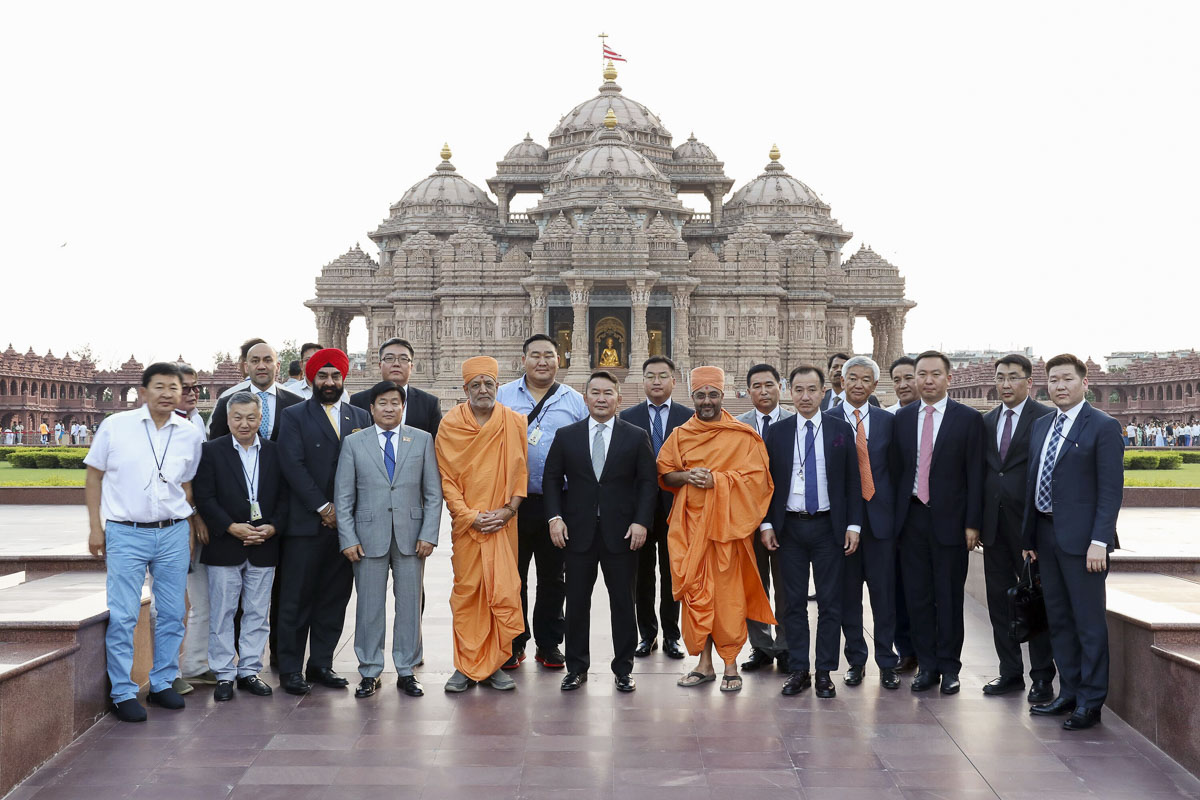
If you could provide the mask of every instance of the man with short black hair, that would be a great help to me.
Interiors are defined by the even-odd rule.
[[[916,387],[916,361],[909,356],[902,356],[894,361],[889,370],[893,383],[894,390],[898,401],[886,409],[893,414],[901,408],[914,402],[918,399]]]
[[[106,556],[109,617],[105,639],[111,694],[119,720],[132,722],[145,721],[146,711],[137,701],[138,685],[131,679],[134,628],[141,610],[141,594],[148,569],[153,578],[151,588],[157,612],[154,628],[154,663],[149,675],[149,702],[170,709],[182,709],[186,702],[171,685],[179,675],[179,654],[184,631],[186,581],[189,558],[189,531],[201,543],[207,542],[207,530],[193,507],[191,483],[201,456],[202,439],[194,426],[174,413],[181,396],[181,372],[175,364],[157,362],[143,370],[138,409],[113,414],[102,422],[84,462],[87,466],[85,494],[90,524],[88,547],[93,556]]]
[[[528,495],[521,505],[526,511],[518,516],[518,566],[521,578],[521,594],[525,631],[516,638],[506,669],[515,669],[525,657],[524,651],[531,634],[536,644],[535,661],[550,669],[561,669],[566,663],[560,648],[565,636],[564,606],[566,593],[564,554],[551,543],[543,501],[542,480],[546,459],[558,429],[587,418],[588,412],[581,393],[557,382],[558,356],[556,344],[548,335],[538,333],[523,342],[524,375],[500,387],[495,401],[527,417]],[[531,559],[536,561],[537,598],[530,614],[527,579]]]
[[[657,639],[660,619],[663,633],[663,651],[669,658],[682,659],[685,655],[679,643],[681,635],[679,626],[680,608],[672,593],[670,557],[667,540],[669,528],[668,520],[673,502],[674,494],[660,488],[652,525],[648,531],[646,544],[640,549],[636,590],[636,613],[640,640],[635,651],[636,657],[646,657],[658,647]],[[674,362],[666,356],[656,355],[645,360],[642,365],[643,387],[646,399],[637,405],[619,413],[620,419],[638,426],[649,434],[655,458],[671,433],[693,415],[692,409],[675,401],[672,396],[676,381]],[[654,590],[656,565],[658,570],[658,593]],[[656,619],[656,598],[659,610]]]
[[[409,342],[400,338],[390,338],[379,347],[379,363],[381,380],[393,382],[400,390],[403,397],[403,415],[400,424],[422,430],[435,437],[442,417],[437,397],[410,385],[410,379],[415,361],[415,351]],[[350,404],[369,411],[370,388],[351,395]]]

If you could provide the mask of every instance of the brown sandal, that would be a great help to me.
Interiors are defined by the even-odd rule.
[[[707,675],[697,671],[691,671],[677,681],[677,685],[683,687],[694,687],[706,683],[716,681],[716,673]]]
[[[741,690],[743,685],[742,677],[739,675],[723,675],[720,687],[720,692],[737,692]]]

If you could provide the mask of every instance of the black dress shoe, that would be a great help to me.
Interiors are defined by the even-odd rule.
[[[1025,686],[1023,676],[1000,676],[990,681],[983,686],[982,691],[985,695],[992,696],[999,696],[1023,689]]]
[[[580,688],[587,680],[587,674],[584,672],[568,672],[563,679],[560,686],[562,691],[572,691]]]
[[[378,677],[363,677],[355,690],[355,695],[356,699],[362,699],[373,696],[381,687],[381,679]]]
[[[903,674],[917,670],[919,666],[918,659],[914,656],[905,656],[900,658],[899,662],[896,668],[896,673]]]
[[[407,695],[414,697],[420,697],[424,695],[423,686],[414,675],[408,675],[404,676],[398,676],[397,681],[397,687]]]
[[[535,661],[539,663],[544,667],[550,669],[562,669],[565,665],[565,658],[558,647],[547,649],[538,649],[535,654]]]
[[[673,659],[681,659],[685,658],[685,652],[681,648],[677,640],[669,639],[664,639],[663,646],[663,650],[664,654]]]
[[[777,655],[776,658],[777,667],[778,671],[784,674],[790,674],[790,656],[786,651]]]
[[[791,673],[784,685],[781,691],[782,695],[789,696],[796,695],[807,689],[811,686],[811,677],[809,671],[805,670]]]
[[[522,650],[518,651],[514,651],[511,657],[500,667],[505,670],[512,670],[517,669],[526,657],[525,652]]]
[[[658,649],[658,644],[656,639],[652,639],[648,640],[644,639],[639,642],[633,654],[637,657],[647,657],[654,651]]]
[[[899,688],[900,684],[900,678],[895,669],[887,668],[881,668],[880,673],[880,683],[883,688],[891,690],[895,690]]]
[[[1085,709],[1087,708],[1077,707],[1063,724],[1064,729],[1075,731],[1089,729],[1101,721],[1101,708]]]
[[[280,686],[288,693],[294,695],[307,695],[311,690],[311,686],[304,678],[300,672],[286,673],[280,676]]]
[[[746,661],[741,664],[741,669],[747,671],[754,671],[766,667],[772,666],[774,662],[774,657],[766,652],[757,648],[753,648],[751,655]]]
[[[945,673],[941,679],[941,693],[947,695],[959,693],[961,687],[958,675],[951,673]]]
[[[347,688],[349,684],[349,680],[341,676],[330,667],[311,668],[311,667],[306,671],[305,678],[309,683],[318,683],[329,688]]]
[[[114,713],[119,720],[126,722],[145,722],[147,718],[147,714],[145,709],[136,699],[132,698],[114,705]]]
[[[149,692],[147,698],[150,703],[166,709],[175,710],[183,709],[185,706],[185,701],[183,697],[171,687],[169,687],[163,690],[155,692],[153,691]]]
[[[814,684],[816,696],[820,698],[833,698],[836,694],[836,689],[828,671],[822,670],[817,670]]]
[[[856,686],[861,684],[864,678],[865,672],[865,665],[852,665],[847,671],[844,676],[844,682],[850,686]]]
[[[636,690],[636,684],[631,675],[616,675],[614,682],[615,686],[618,691],[626,693],[632,692]]]
[[[928,690],[939,684],[940,680],[940,676],[938,672],[919,671],[911,683],[910,687],[913,692],[920,692]]]
[[[218,702],[229,701],[234,698],[234,682],[229,680],[219,680],[214,691],[214,701]]]
[[[1035,715],[1044,716],[1059,716],[1072,713],[1076,706],[1074,698],[1065,698],[1060,696],[1048,703],[1034,705],[1030,707],[1030,713]]]
[[[256,675],[237,678],[236,685],[238,690],[247,691],[256,696],[269,696],[273,694],[271,687],[264,682]]]
[[[1031,703],[1045,703],[1051,700],[1054,696],[1053,682],[1049,680],[1034,680],[1026,699]]]

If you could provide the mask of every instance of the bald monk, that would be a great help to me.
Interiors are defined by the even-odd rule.
[[[452,522],[452,565],[454,582],[450,601],[453,618],[455,672],[445,686],[445,691],[458,693],[485,679],[495,690],[514,690],[516,682],[500,668],[511,656],[513,639],[524,630],[517,563],[517,509],[526,494],[528,476],[525,417],[497,403],[498,365],[495,359],[481,356],[466,360],[461,369],[468,402],[454,407],[441,422],[435,444],[444,497]]]
[[[736,660],[748,637],[746,619],[772,624],[776,623],[757,571],[752,538],[766,513],[774,489],[765,444],[753,430],[722,409],[724,374],[720,368],[707,366],[692,370],[689,382],[696,415],[673,431],[660,450],[657,466],[662,487],[676,494],[669,520],[668,542],[674,599],[681,602],[683,640],[690,654],[700,656],[697,668],[678,680],[678,686],[694,686],[716,680],[712,657],[713,644],[725,665],[720,690],[734,693],[743,687]]]

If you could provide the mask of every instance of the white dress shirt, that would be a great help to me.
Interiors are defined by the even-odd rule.
[[[805,448],[804,444],[807,434],[806,419],[800,414],[796,414],[797,431],[793,446],[793,458],[791,482],[786,507],[788,512],[798,512],[805,511],[805,495],[806,481],[817,480],[818,513],[831,510],[822,430],[824,412],[818,412],[812,419],[814,430],[814,452],[815,470],[804,470]],[[771,523],[765,522],[760,525],[760,531],[773,530]],[[847,531],[861,532],[861,525],[848,525]]]
[[[948,402],[948,396],[944,396],[941,400],[931,406],[923,401],[919,402],[916,436],[917,445],[916,450],[918,467],[914,474],[913,495],[917,496],[920,473],[919,468],[921,456],[921,440],[926,414],[926,408],[930,407],[934,408],[933,421],[933,441],[935,446]]]
[[[384,463],[385,473],[386,475],[386,460],[384,456],[388,439],[386,433],[392,433],[391,440],[394,457],[398,452],[398,448],[402,435],[403,423],[390,431],[389,432],[377,425],[372,426],[376,429],[381,461]]]
[[[247,496],[252,502],[257,500],[259,485],[261,442],[257,432],[249,448],[244,448],[233,436],[231,439],[240,459],[247,488]]]
[[[203,442],[208,440],[207,425],[197,409],[193,408],[189,413],[183,414],[176,410],[176,414],[189,421],[197,430],[201,435]]]
[[[832,410],[837,404],[845,402],[845,390],[835,393],[831,393],[827,405],[821,410]]]
[[[111,415],[101,423],[84,463],[105,473],[102,483],[101,517],[105,520],[145,523],[187,518],[193,513],[181,484],[193,480],[201,454],[202,438],[193,425],[173,412],[162,427],[156,430],[147,405],[136,409]],[[160,480],[159,460],[162,464]]]
[[[1010,409],[1006,406],[1001,407],[997,425],[996,438],[997,451],[1001,445],[1007,412],[1012,410],[1011,436],[1015,434],[1020,417],[1030,398],[1026,397],[1023,401],[1014,408]]]
[[[615,417],[611,418],[605,422],[600,422],[593,418],[589,417],[588,439],[589,455],[598,429],[603,429],[602,438],[605,458],[606,460],[610,447]]]
[[[763,426],[764,417],[769,418],[772,426],[779,422],[781,414],[781,406],[777,404],[773,410],[768,414],[764,415],[757,408],[754,410],[755,430],[759,433],[760,437],[764,435]]]
[[[871,407],[869,403],[865,403],[862,407],[856,408],[847,401],[843,403],[841,407],[847,422],[854,429],[857,436],[857,431],[858,423],[855,418],[855,411],[859,411],[861,418],[861,423],[865,436],[869,441],[870,435],[869,412]]]

